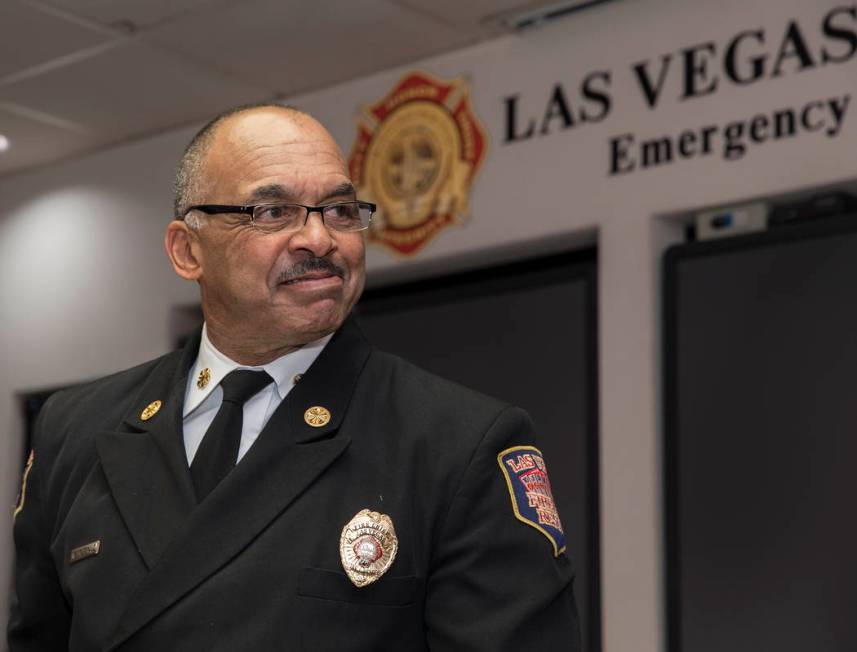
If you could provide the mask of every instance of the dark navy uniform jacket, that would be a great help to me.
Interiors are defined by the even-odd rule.
[[[371,347],[351,321],[345,324],[279,407],[245,457],[202,503],[196,504],[183,444],[181,411],[188,373],[197,353],[198,339],[181,351],[57,395],[44,406],[36,431],[32,464],[14,530],[17,555],[9,634],[10,651],[136,652],[335,651],[431,651],[579,650],[579,631],[572,591],[573,570],[566,554],[557,555],[548,537],[515,517],[509,487],[497,461],[500,451],[533,443],[532,425],[524,412],[441,379]],[[341,528],[364,507],[391,516],[398,537],[399,551],[390,569],[373,584],[358,589],[343,572],[339,552]],[[310,427],[302,415],[311,406],[327,407],[333,417],[324,427]],[[99,551],[71,564],[71,551],[97,541]],[[140,418],[144,408],[159,399],[163,407],[147,421]]]

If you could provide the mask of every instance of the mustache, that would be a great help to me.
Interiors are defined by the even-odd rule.
[[[312,272],[323,272],[335,275],[344,278],[346,272],[342,268],[334,263],[330,259],[323,257],[312,257],[303,260],[290,267],[283,270],[278,274],[277,281],[278,284],[285,283],[294,280]]]

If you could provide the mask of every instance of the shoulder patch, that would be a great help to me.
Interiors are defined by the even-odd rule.
[[[542,532],[552,543],[555,556],[559,556],[566,548],[565,537],[557,509],[553,497],[545,463],[541,451],[532,446],[515,446],[502,451],[497,457],[499,465],[507,483],[511,499],[513,511],[516,518]]]

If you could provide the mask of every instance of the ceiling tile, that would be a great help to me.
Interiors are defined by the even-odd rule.
[[[104,54],[40,76],[0,88],[0,101],[14,102],[96,131],[100,135],[116,141],[203,119],[230,106],[269,98],[272,94],[265,89],[233,80],[139,42],[129,42]]]
[[[48,14],[14,0],[1,0],[0,5],[0,81],[8,75],[64,55],[101,44],[108,39],[104,34]]]
[[[82,134],[26,118],[18,114],[9,112],[0,107],[0,132],[10,140],[10,147],[6,152],[0,152],[0,176],[5,174],[79,154],[102,144],[104,139],[94,134]]]
[[[475,33],[447,25],[424,14],[381,0],[363,0],[359,2],[324,0],[285,3],[280,0],[250,0],[217,12],[201,13],[176,20],[147,33],[144,38],[192,55],[212,65],[273,89],[284,95],[330,85],[471,43]]]
[[[42,0],[47,4],[84,18],[112,27],[125,28],[141,28],[167,20],[210,5],[216,10],[216,5],[221,5],[231,0]]]

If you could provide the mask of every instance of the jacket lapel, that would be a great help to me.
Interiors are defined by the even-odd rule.
[[[278,408],[244,458],[192,513],[186,523],[132,597],[108,649],[113,650],[159,614],[235,557],[274,519],[341,455],[351,440],[337,432],[345,414],[355,386],[372,349],[354,324],[347,322],[334,336],[315,362]],[[320,427],[311,427],[304,419],[305,410],[314,406],[324,406],[331,414],[330,422]]]
[[[162,553],[186,520],[194,506],[195,500],[184,449],[182,433],[182,410],[188,370],[198,350],[198,338],[188,343],[184,350],[164,357],[146,380],[118,430],[97,434],[96,448],[109,485],[120,512],[148,568],[153,568]],[[143,411],[155,401],[161,401],[161,408],[146,420],[142,418]]]

